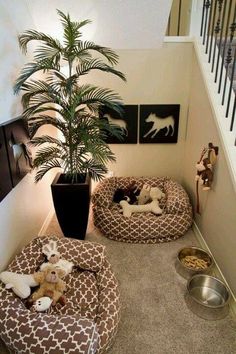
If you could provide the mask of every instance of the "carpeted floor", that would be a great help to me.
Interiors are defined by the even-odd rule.
[[[187,245],[197,245],[197,241],[191,229],[184,237],[176,241],[168,243],[151,245],[127,244],[110,240],[101,235],[93,226],[90,220],[86,240],[98,242],[106,246],[107,254],[120,285],[122,301],[122,315],[117,336],[109,354],[194,354],[236,354],[236,320],[232,318],[230,314],[222,320],[212,321],[204,320],[193,314],[186,304],[184,296],[186,285],[186,280],[176,273],[175,266],[176,255],[179,249]],[[48,228],[47,233],[63,236],[55,217]]]
[[[186,280],[176,273],[175,266],[175,258],[179,249],[187,245],[198,245],[195,236],[191,230],[183,237],[176,241],[168,243],[151,245],[127,244],[110,240],[101,235],[93,226],[90,220],[86,239],[100,243],[106,246],[107,254],[120,285],[122,304],[122,315],[117,335],[109,354],[211,354],[236,354],[236,320],[232,318],[230,314],[224,319],[215,321],[208,321],[200,318],[191,312],[184,299]],[[54,216],[47,230],[46,235],[53,234],[61,237],[62,233]],[[0,344],[0,354],[6,353]]]

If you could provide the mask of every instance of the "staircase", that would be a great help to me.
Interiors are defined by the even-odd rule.
[[[206,73],[211,72],[211,80],[204,78],[207,84],[212,81],[208,86],[212,92],[212,105],[218,106],[215,109],[217,123],[223,143],[236,190],[236,124],[235,120],[236,106],[236,0],[191,0],[191,10],[183,0],[174,0],[173,2],[167,30],[167,35],[177,36],[181,35],[192,36],[195,47],[199,60],[201,61]],[[174,31],[173,18],[175,18],[174,23],[177,23]],[[181,20],[185,23],[185,27],[181,24]],[[189,17],[183,21],[184,16]]]

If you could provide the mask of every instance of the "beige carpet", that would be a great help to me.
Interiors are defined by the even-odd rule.
[[[94,228],[90,219],[86,240],[98,242],[106,246],[107,254],[120,285],[122,304],[122,316],[117,335],[109,354],[236,354],[236,321],[229,315],[222,320],[212,321],[204,320],[193,314],[187,306],[184,298],[186,282],[175,270],[175,258],[179,249],[187,245],[198,245],[195,236],[191,230],[183,237],[176,241],[168,243],[151,245],[127,244],[110,240],[104,237]],[[62,233],[54,216],[45,234],[53,234],[61,237]],[[0,346],[0,354],[6,353]]]
[[[186,285],[186,280],[176,273],[175,266],[176,255],[179,249],[187,245],[197,245],[197,241],[191,229],[184,237],[176,241],[168,243],[151,245],[127,244],[110,240],[101,235],[93,226],[90,219],[86,240],[98,242],[106,246],[107,254],[120,285],[122,301],[122,315],[117,336],[109,354],[200,354],[236,354],[236,323],[230,314],[224,319],[215,321],[208,321],[200,318],[191,312],[187,306],[184,297]],[[48,228],[47,233],[63,236],[55,217]]]

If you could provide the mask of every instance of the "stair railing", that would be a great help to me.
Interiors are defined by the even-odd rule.
[[[205,53],[211,66],[211,71],[214,75],[214,80],[217,84],[218,89],[217,91],[221,98],[221,105],[225,107],[225,119],[230,119],[229,129],[232,132],[234,128],[236,105],[236,62],[236,37],[236,0],[203,0],[200,34],[202,38],[202,43],[205,48]],[[230,102],[233,98],[233,104]],[[234,144],[236,147],[236,138]]]
[[[167,31],[166,32],[166,36],[185,36],[189,35],[189,30],[191,11],[191,6],[192,0],[173,0],[172,2],[172,6],[170,14],[168,21]]]

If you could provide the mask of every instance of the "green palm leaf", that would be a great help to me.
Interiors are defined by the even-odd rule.
[[[42,148],[37,151],[34,161],[34,165],[35,167],[39,167],[47,162],[48,162],[53,159],[57,159],[60,160],[63,155],[63,151],[57,147],[53,146],[49,146]]]
[[[80,28],[92,22],[90,20],[86,20],[79,22],[77,22],[71,21],[70,16],[69,14],[65,15],[62,11],[58,10],[57,11],[61,19],[61,22],[63,26],[64,30],[64,40],[65,44],[69,47],[76,45],[79,40],[79,39],[81,36]]]
[[[31,62],[25,65],[21,71],[21,72],[14,84],[14,93],[18,93],[22,87],[23,84],[34,74],[40,71],[42,71],[46,72],[50,70],[53,71],[57,71],[58,67],[54,64],[52,60],[43,60],[39,62]]]
[[[50,136],[48,135],[42,135],[44,136],[35,137],[29,141],[32,146],[36,146],[36,147],[47,143],[52,144],[54,144],[60,148],[64,147],[63,146],[63,143],[58,139]]]
[[[117,125],[109,124],[106,120],[101,118],[99,113],[104,106],[112,109],[122,116],[123,110],[120,96],[110,89],[98,87],[89,84],[81,85],[80,80],[81,76],[89,74],[94,69],[114,75],[125,81],[125,75],[114,67],[118,62],[118,56],[112,49],[98,45],[90,41],[82,41],[82,27],[88,24],[90,20],[78,21],[72,21],[69,15],[57,10],[63,29],[63,44],[57,39],[35,30],[27,30],[19,36],[20,47],[25,54],[29,42],[35,41],[39,43],[34,52],[34,60],[26,64],[22,69],[14,85],[14,93],[23,92],[22,99],[23,110],[22,117],[27,120],[31,138],[31,144],[37,149],[34,161],[34,166],[37,170],[35,181],[41,180],[46,173],[53,168],[63,168],[67,175],[71,177],[72,181],[76,181],[79,173],[87,173],[96,180],[102,179],[107,170],[106,164],[110,161],[115,161],[114,154],[106,143],[106,138],[111,134],[121,139],[122,132]],[[46,125],[51,125],[59,130],[58,138],[48,135],[40,135],[40,128]],[[67,65],[67,73],[63,73],[62,67]],[[108,64],[103,61],[104,58]]]
[[[97,45],[91,41],[80,41],[77,46],[76,50],[76,54],[79,59],[81,55],[81,54],[85,52],[85,53],[89,51],[93,51],[97,52],[105,57],[112,65],[116,65],[118,62],[119,57],[112,49],[98,45]]]
[[[21,50],[22,48],[23,53],[26,53],[27,51],[27,46],[29,42],[34,41],[39,41],[44,42],[47,46],[48,47],[55,49],[59,50],[57,51],[62,51],[63,48],[58,40],[53,38],[50,36],[43,33],[39,32],[35,30],[28,30],[19,35],[18,39]]]
[[[100,105],[104,105],[112,109],[122,115],[123,111],[121,100],[120,96],[113,92],[112,90],[98,87],[90,85],[83,85],[73,92],[73,94],[71,100],[71,104],[75,107],[79,106],[80,105],[86,105],[95,104],[98,108]]]
[[[124,81],[126,81],[125,75],[123,73],[104,63],[101,60],[97,59],[92,59],[94,60],[84,61],[76,67],[76,71],[78,76],[84,75],[86,74],[92,70],[100,70],[106,72],[111,73],[119,77]]]
[[[43,165],[38,170],[35,176],[35,182],[39,182],[44,176],[44,175],[52,169],[55,168],[63,168],[62,164],[61,163],[58,159],[53,159],[49,161],[48,161]]]
[[[32,117],[28,120],[29,132],[31,137],[33,137],[37,132],[39,128],[45,125],[51,125],[53,126],[62,132],[65,137],[67,134],[67,127],[65,123],[60,119],[55,117],[53,117],[46,115],[39,115],[41,116]]]

